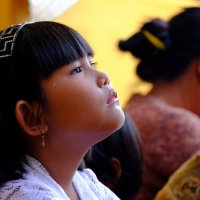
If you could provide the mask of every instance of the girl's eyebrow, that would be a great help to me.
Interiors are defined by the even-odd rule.
[[[93,58],[95,54],[94,53],[92,54],[93,53],[89,53],[87,54],[88,58],[89,56]]]

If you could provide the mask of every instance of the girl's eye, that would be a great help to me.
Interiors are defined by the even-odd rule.
[[[95,68],[96,70],[97,66],[97,63],[96,62],[92,62],[91,64],[90,62],[91,67]]]
[[[82,68],[80,66],[78,67],[77,67],[74,69],[73,70],[71,73],[72,74],[74,74],[82,72]]]

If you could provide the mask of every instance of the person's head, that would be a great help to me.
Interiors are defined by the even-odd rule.
[[[167,22],[161,19],[154,19],[145,23],[141,28],[139,32],[136,33],[128,39],[119,41],[119,48],[123,51],[127,51],[131,52],[131,54],[139,59],[139,63],[137,67],[136,71],[138,75],[142,80],[154,83],[158,81],[170,81],[175,79],[185,71],[196,58],[197,60],[200,56],[200,7],[190,7],[192,8],[187,8],[173,17]]]
[[[116,93],[111,86],[107,75],[95,69],[92,59],[93,51],[83,37],[70,27],[54,22],[47,22],[41,22],[29,23],[22,25],[15,25],[7,29],[0,33],[0,88],[1,92],[0,103],[0,133],[1,137],[0,144],[0,185],[8,180],[19,178],[23,172],[23,162],[26,162],[25,154],[37,154],[48,149],[55,150],[66,148],[67,142],[76,148],[76,145],[83,149],[89,147],[93,144],[103,139],[123,125],[124,116],[117,99]]]
[[[106,185],[118,195],[120,199],[125,200],[131,200],[135,196],[139,189],[141,185],[142,177],[142,158],[141,141],[139,133],[137,128],[128,114],[125,114],[125,121],[122,127],[117,131],[109,137],[93,146],[90,155],[85,157],[86,168],[87,167],[91,168],[95,173],[100,181]]]

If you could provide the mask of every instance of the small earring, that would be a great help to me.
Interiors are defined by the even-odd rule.
[[[45,136],[43,133],[42,138],[42,144],[41,142],[42,147],[45,147],[46,145],[44,136]]]
[[[42,147],[45,147],[46,145],[45,140],[44,136],[45,138],[45,133],[42,133],[41,128],[40,130],[40,126],[38,126],[40,133],[41,133],[42,143],[41,142]]]

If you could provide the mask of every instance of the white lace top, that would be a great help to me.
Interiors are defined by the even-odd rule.
[[[36,160],[28,155],[28,161],[29,165],[25,165],[25,169],[27,170],[22,179],[10,181],[5,184],[0,190],[0,200],[69,200],[69,198],[61,187],[61,186],[57,184],[44,167]],[[89,169],[85,169],[82,171],[77,171],[73,178],[73,183],[76,190],[81,200],[119,200],[119,198],[111,191],[101,183],[97,179],[96,175]]]

